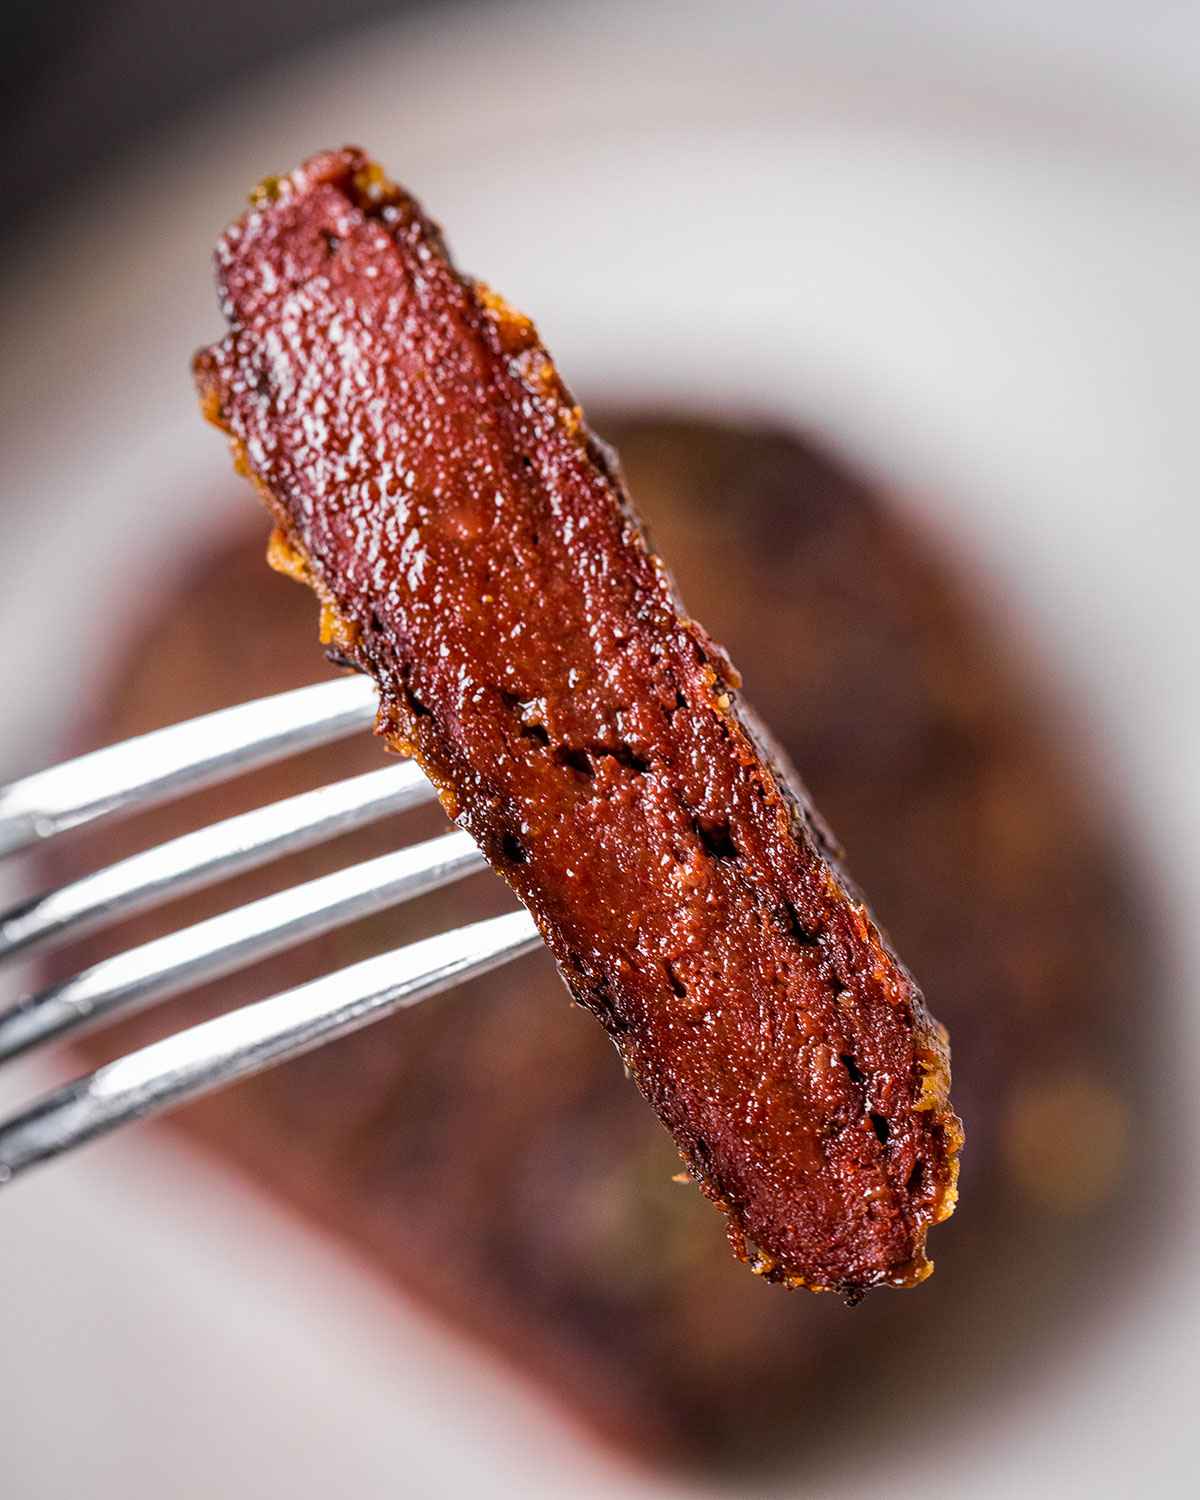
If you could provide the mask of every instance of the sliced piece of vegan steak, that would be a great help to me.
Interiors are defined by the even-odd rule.
[[[322,638],[338,659],[371,675],[380,688],[379,731],[394,749],[416,756],[439,789],[446,812],[468,830],[535,917],[574,998],[600,1020],[706,1194],[727,1214],[732,1247],[767,1279],[855,1295],[872,1285],[911,1285],[927,1276],[926,1229],[952,1212],[961,1126],[950,1108],[947,1038],[861,900],[798,780],[738,696],[740,679],[725,655],[686,614],[633,515],[614,456],[591,435],[530,322],[452,266],[438,228],[357,149],[320,154],[289,176],[266,182],[217,248],[218,282],[230,333],[194,362],[206,414],[231,436],[237,459],[275,515],[270,561],[314,586],[322,602]]]

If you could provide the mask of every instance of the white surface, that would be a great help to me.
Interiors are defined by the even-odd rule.
[[[900,480],[924,515],[988,578],[989,606],[1037,641],[1048,679],[1067,694],[1115,789],[1140,822],[1176,921],[1179,974],[1200,958],[1190,918],[1200,896],[1200,698],[1196,691],[1196,388],[1200,15],[1193,7],[1015,3],[976,7],[929,2],[910,6],[684,7],[472,11],[351,41],[331,58],[279,74],[71,200],[69,221],[50,210],[4,293],[0,415],[5,559],[0,778],[34,767],[48,730],[72,709],[61,693],[102,649],[124,577],[169,560],[206,522],[194,504],[229,492],[221,442],[195,416],[187,355],[218,332],[208,248],[252,181],[322,145],[361,140],[447,222],[457,255],[533,313],[582,399],[618,380],[633,393],[799,416]],[[532,1395],[283,1220],[149,1134],[133,1132],[0,1196],[5,1298],[0,1447],[5,1497],[283,1495],[660,1495],[664,1490],[592,1456]],[[1071,1379],[1039,1380],[935,1449],[917,1432],[894,1496],[1178,1494],[1200,1370],[1200,1326],[1186,1274],[1197,1247],[1197,1182],[1180,1181],[1182,1235],[1123,1324],[1107,1326]],[[1171,1006],[1180,1162],[1197,1159],[1196,1005],[1181,981]],[[876,1493],[882,1453],[848,1456],[842,1494]],[[29,1087],[29,1068],[0,1080],[0,1106]],[[79,578],[46,594],[51,565]]]

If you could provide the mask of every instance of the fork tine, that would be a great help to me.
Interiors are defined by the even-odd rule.
[[[307,792],[208,826],[158,845],[0,913],[0,961],[81,936],[113,921],[179,896],[433,798],[435,790],[416,765],[409,761]]]
[[[349,734],[372,721],[378,700],[374,684],[363,677],[345,677],[253,701],[176,724],[88,754],[0,787],[0,857],[105,815],[143,807],[228,778],[240,772]]]
[[[355,965],[196,1026],[127,1055],[51,1093],[0,1125],[0,1185],[30,1168],[135,1119],[146,1118],[296,1056],[490,970],[536,947],[540,937],[529,913],[521,910],[436,936]]]
[[[67,1032],[96,1026],[117,1012],[139,1010],[207,980],[221,976],[341,924],[432,891],[486,865],[482,855],[466,832],[456,832],[367,861],[260,899],[103,960],[83,972],[20,1000],[0,1014],[0,1062]]]

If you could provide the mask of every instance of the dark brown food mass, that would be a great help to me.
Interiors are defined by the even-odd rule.
[[[943,1440],[949,1389],[959,1427],[999,1421],[1004,1397],[1108,1319],[1168,1230],[1172,1154],[1137,1150],[1141,1123],[1156,1136],[1165,1100],[1156,1059],[1166,943],[1132,855],[1139,842],[1089,775],[1085,744],[1056,729],[1053,703],[1038,702],[1015,648],[977,620],[978,580],[958,578],[904,519],[905,504],[872,488],[817,446],[774,428],[605,413],[649,526],[691,597],[752,672],[752,694],[844,834],[854,862],[958,1041],[957,1096],[974,1129],[965,1168],[971,1210],[946,1224],[939,1277],[924,1297],[873,1297],[848,1318],[831,1298],[780,1298],[729,1260],[700,1194],[677,1183],[674,1145],[614,1064],[604,1033],[567,998],[545,949],[398,1017],[181,1110],[154,1129],[190,1146],[201,1145],[241,1178],[212,1174],[204,1213],[241,1220],[245,1182],[347,1252],[331,1300],[363,1278],[396,1290],[395,1344],[406,1347],[413,1299],[484,1342],[560,1411],[647,1457],[740,1465],[775,1454],[803,1464],[806,1490],[878,1488],[879,1466],[910,1464],[913,1446]],[[180,496],[178,563],[141,590],[57,755],[73,754],[246,698],[299,686],[314,678],[309,595],[261,569],[254,514],[214,534],[213,516],[237,511],[234,479]],[[297,947],[84,1039],[75,1067],[94,1066],[179,1028],[506,905],[503,883],[484,876]],[[360,735],[45,848],[38,884],[53,885],[190,828],[376,766],[379,747]],[[445,830],[439,808],[426,806],[130,919],[47,959],[46,981],[240,903]],[[455,1341],[450,1367],[470,1390],[471,1353]],[[788,641],[787,651],[755,652],[769,637]]]
[[[740,681],[722,652],[681,612],[664,569],[638,533],[613,458],[593,440],[528,321],[452,268],[436,228],[358,152],[327,153],[266,190],[219,246],[219,281],[231,334],[196,360],[207,411],[227,432],[278,521],[274,561],[314,585],[324,604],[324,636],[341,656],[381,686],[380,730],[394,747],[417,756],[440,789],[446,810],[471,832],[533,913],[574,996],[600,1019],[706,1193],[729,1215],[730,1241],[767,1278],[824,1290],[912,1284],[926,1276],[925,1230],[952,1210],[960,1125],[949,1109],[946,1038],[858,897],[796,780],[735,697]]]

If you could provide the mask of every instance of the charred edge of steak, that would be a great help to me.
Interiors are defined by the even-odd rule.
[[[734,757],[747,761],[760,799],[778,809],[795,843],[815,858],[823,894],[802,913],[788,898],[771,899],[771,918],[792,943],[836,964],[824,951],[826,917],[834,916],[852,931],[856,963],[830,981],[840,995],[870,981],[887,988],[896,1001],[893,1023],[907,1028],[912,1040],[908,1097],[890,1119],[863,1095],[863,1147],[884,1158],[899,1114],[920,1124],[922,1151],[903,1185],[887,1184],[888,1203],[902,1221],[910,1252],[885,1264],[855,1264],[851,1274],[829,1277],[772,1244],[733,1180],[737,1175],[688,1119],[674,1116],[669,1092],[637,1048],[636,1026],[615,997],[615,980],[564,949],[563,936],[539,897],[537,860],[517,832],[463,804],[451,746],[433,713],[410,684],[407,670],[382,693],[378,730],[393,748],[416,757],[435,784],[448,814],[470,828],[493,864],[531,908],[573,993],[605,1025],[642,1090],[672,1130],[692,1176],[729,1219],[729,1239],[736,1254],[767,1280],[840,1293],[853,1302],[871,1285],[916,1285],[933,1269],[924,1252],[926,1228],[953,1212],[962,1130],[949,1105],[949,1054],[945,1030],[929,1016],[919,990],[871,919],[841,865],[840,849],[813,809],[792,768],[735,694],[741,681],[722,651],[684,613],[672,590],[678,638],[687,641],[702,688],[686,701],[715,717]],[[194,366],[206,416],[230,436],[238,469],[253,481],[278,523],[268,553],[272,565],[314,588],[321,602],[321,637],[339,663],[379,675],[378,661],[365,636],[360,611],[348,609],[337,582],[310,553],[287,501],[266,481],[228,406],[224,345],[199,353]],[[529,321],[485,287],[457,277],[471,303],[477,330],[578,450],[578,458],[604,477],[628,526],[630,557],[654,560],[625,494],[616,457],[592,434]],[[325,185],[333,185],[360,215],[384,223],[393,237],[416,236],[423,256],[450,262],[440,230],[423,216],[417,204],[358,150],[320,155],[287,177],[267,180],[252,198],[254,215]],[[584,776],[598,754],[624,754],[626,769],[636,769],[634,751],[565,746],[552,751],[563,776]],[[695,823],[695,836],[708,859],[735,861],[738,851],[730,825]],[[853,1090],[863,1091],[869,1081],[851,1052],[838,1059]],[[687,990],[669,962],[662,979],[677,998]],[[547,739],[545,729],[528,725],[530,740]],[[226,297],[226,312],[237,329],[234,301]]]

